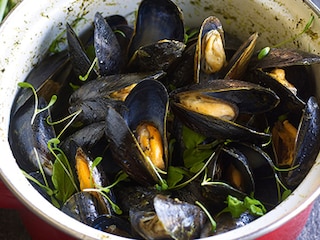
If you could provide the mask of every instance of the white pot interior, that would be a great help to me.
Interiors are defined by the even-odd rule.
[[[1,98],[0,107],[0,147],[2,154],[0,161],[0,172],[4,181],[20,200],[29,208],[46,221],[58,228],[80,239],[102,239],[107,238],[118,239],[118,237],[95,230],[67,216],[54,207],[41,196],[28,182],[20,171],[12,155],[7,138],[10,110],[17,88],[17,83],[23,81],[35,64],[40,60],[47,50],[49,45],[65,28],[66,22],[72,22],[75,18],[83,17],[89,21],[82,21],[76,30],[86,28],[91,22],[96,11],[102,12],[106,15],[115,14],[129,15],[133,21],[133,12],[137,7],[139,1],[127,0],[116,1],[112,0],[104,1],[78,1],[70,0],[58,1],[50,0],[46,1],[24,0],[0,27],[0,94]],[[258,47],[271,46],[291,37],[303,30],[313,11],[302,1],[295,0],[285,1],[256,0],[238,1],[214,1],[210,0],[198,1],[184,1],[176,0],[177,4],[182,8],[187,26],[198,26],[206,16],[213,15],[219,17],[226,31],[233,33],[242,39],[248,38],[249,34],[256,31],[260,33]],[[229,232],[209,239],[223,239],[256,238],[279,227],[307,207],[320,193],[320,160],[318,156],[317,162],[303,182],[290,197],[265,216],[244,227]],[[311,30],[314,34],[306,34],[286,46],[298,46],[304,50],[320,54],[319,39],[315,36],[320,34],[320,23],[317,15]],[[320,79],[320,70],[316,66],[315,71],[316,76]],[[320,96],[320,87],[316,86],[318,90]]]

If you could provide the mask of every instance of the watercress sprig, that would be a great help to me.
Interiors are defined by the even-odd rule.
[[[34,97],[34,113],[31,119],[31,125],[32,125],[37,115],[38,114],[49,109],[56,101],[57,100],[57,96],[53,94],[48,104],[45,108],[40,109],[38,108],[39,102],[37,93],[34,87],[30,83],[26,82],[19,82],[18,85],[19,87],[26,88],[30,88],[33,93]]]
[[[223,213],[227,212],[231,213],[232,217],[237,218],[239,218],[243,213],[247,211],[251,214],[259,217],[265,214],[267,211],[263,204],[258,200],[250,197],[246,196],[243,201],[242,201],[235,197],[234,196],[228,195],[226,201],[227,207],[221,211],[218,215],[218,216]]]

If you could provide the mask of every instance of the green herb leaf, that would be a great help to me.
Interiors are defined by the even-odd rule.
[[[191,168],[196,165],[197,165],[202,162],[209,158],[212,153],[212,149],[204,149],[198,148],[199,144],[202,144],[206,137],[202,135],[197,133],[186,127],[183,127],[182,133],[183,139],[186,149],[183,154],[184,164],[186,168]]]
[[[257,216],[261,216],[265,214],[266,213],[266,209],[265,207],[259,200],[248,197],[245,197],[244,200],[244,205],[252,215]]]
[[[248,196],[244,198],[244,201],[242,201],[233,196],[229,195],[228,196],[226,202],[227,203],[227,207],[218,214],[220,214],[224,212],[230,212],[233,218],[239,218],[243,213],[247,211],[251,214],[255,216],[261,216],[265,214],[266,213],[266,209],[262,203],[260,201],[253,198],[248,197]]]
[[[243,201],[237,199],[237,198],[230,195],[228,195],[227,199],[227,203],[228,207],[224,210],[231,213],[232,217],[237,218],[239,218],[241,214],[245,212],[247,210],[245,205],[244,205]]]
[[[63,202],[65,202],[72,194],[76,192],[76,188],[75,188],[73,183],[70,180],[70,178],[66,172],[64,167],[61,164],[68,165],[68,161],[64,155],[59,153],[56,156],[58,157],[60,161],[56,160],[53,165],[53,168],[52,181],[56,190],[57,190],[56,194],[56,198]]]
[[[196,173],[198,172],[204,167],[205,163],[203,162],[199,162],[195,164],[189,169],[191,173]],[[209,156],[204,159],[206,159],[210,156],[209,154]]]
[[[196,147],[203,142],[206,138],[206,137],[193,131],[185,126],[183,126],[182,133],[183,140],[186,148],[188,149],[192,149]]]
[[[261,49],[258,55],[258,59],[260,60],[265,57],[269,54],[271,48],[269,47],[265,47]]]
[[[186,171],[179,167],[171,166],[168,167],[168,172],[167,183],[169,188],[172,187],[176,186],[184,177],[187,173]]]
[[[101,157],[96,157],[93,162],[91,168],[92,171],[95,167],[99,165],[103,158]]]

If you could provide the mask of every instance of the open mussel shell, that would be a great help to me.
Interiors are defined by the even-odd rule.
[[[273,117],[277,118],[280,115],[288,113],[292,113],[301,112],[304,107],[305,104],[303,100],[302,100],[295,94],[265,71],[258,69],[253,72],[252,77],[248,79],[250,81],[256,84],[258,84],[264,87],[272,89],[277,95],[280,99],[279,104],[275,110],[272,114],[276,116]]]
[[[269,154],[269,149],[265,149],[254,144],[247,143],[241,142],[232,142],[227,145],[231,149],[236,149],[236,151],[241,153],[241,155],[245,157],[249,166],[250,166],[251,172],[254,182],[254,187],[255,191],[254,193],[254,197],[264,203],[267,209],[271,209],[278,204],[279,198],[277,190],[278,189],[277,184],[278,174],[275,169],[275,165]]]
[[[128,110],[123,113],[123,115],[117,112],[111,107],[107,109],[105,133],[110,142],[110,148],[115,160],[116,160],[123,169],[131,178],[144,185],[151,185],[160,181],[154,165],[150,157],[146,156],[137,139],[138,136],[135,136],[136,128],[142,123],[152,124],[159,132],[163,148],[163,158],[164,168],[168,167],[167,166],[168,151],[166,133],[166,123],[165,123],[168,110],[168,94],[165,88],[160,82],[153,80],[145,80],[136,85],[125,100],[125,104]]]
[[[73,68],[73,72],[74,71],[76,76],[85,76],[90,68],[91,64],[92,64],[89,58],[86,53],[85,49],[81,41],[75,32],[69,24],[67,24],[66,27],[67,38],[68,44],[68,51]],[[95,69],[93,69],[88,78],[89,80],[94,79],[97,77],[97,73],[96,73]]]
[[[288,185],[293,188],[297,187],[299,183],[303,180],[313,165],[318,154],[320,147],[320,110],[317,101],[314,97],[310,97],[304,109],[298,130],[298,134],[296,139],[294,155],[294,159],[292,165],[297,167],[288,172],[287,181]]]
[[[195,73],[194,77],[196,83],[203,81],[201,79],[204,74],[205,76],[214,74],[218,72],[225,66],[226,62],[226,57],[224,47],[225,46],[224,33],[221,22],[218,18],[213,16],[210,16],[204,20],[200,28],[198,39],[196,46],[194,60],[194,69]]]
[[[81,87],[72,94],[69,99],[70,104],[69,111],[71,114],[81,109],[81,113],[77,116],[77,120],[85,124],[89,124],[91,123],[105,120],[105,112],[108,107],[113,107],[118,111],[122,111],[124,107],[123,101],[135,85],[141,81],[148,79],[160,79],[166,75],[162,70],[158,72],[138,73],[119,74],[106,76],[90,81]]]
[[[252,141],[258,143],[268,142],[270,138],[270,134],[242,125],[231,119],[216,117],[194,111],[187,108],[180,101],[180,96],[182,95],[187,96],[192,94],[198,96],[196,103],[202,102],[198,99],[205,98],[213,98],[233,104],[238,107],[239,113],[246,113],[255,114],[269,111],[277,105],[279,100],[276,94],[270,90],[257,85],[252,85],[246,82],[234,80],[214,80],[209,82],[194,85],[189,88],[182,88],[172,92],[171,95],[171,107],[173,111],[180,120],[180,121],[193,130],[200,133],[205,136],[220,139],[228,139],[240,141]],[[221,106],[225,109],[225,104]]]
[[[289,66],[304,65],[310,65],[320,63],[320,56],[318,55],[299,50],[300,49],[278,48],[271,48],[268,54],[261,59],[258,59],[258,54],[252,57],[249,66],[250,69],[255,69],[262,68],[260,69],[275,68],[280,68]]]
[[[255,191],[255,184],[254,179],[250,165],[248,160],[246,156],[240,151],[236,148],[231,146],[226,145],[221,147],[216,153],[212,162],[208,166],[208,178],[211,179],[209,184],[202,184],[202,195],[206,198],[209,203],[208,207],[214,209],[211,211],[221,211],[225,207],[224,202],[229,195],[242,199],[246,196],[249,195]]]
[[[191,85],[187,87],[178,89],[172,92],[171,97],[172,95],[174,99],[182,93],[189,93],[198,92],[202,94],[207,96],[211,96],[217,98],[230,102],[236,105],[239,109],[239,113],[246,113],[255,114],[267,112],[273,109],[277,106],[279,102],[279,98],[275,92],[267,88],[261,86],[257,84],[254,84],[244,81],[228,79],[229,80],[222,79],[214,80],[202,83]]]
[[[181,10],[172,1],[168,0],[159,0],[155,1],[151,0],[143,0],[139,6],[135,28],[134,34],[129,47],[129,58],[131,58],[136,50],[143,46],[155,43],[159,41],[165,39],[178,41],[183,42],[184,38],[184,24]]]
[[[245,73],[249,64],[251,58],[254,52],[258,37],[258,33],[254,33],[242,44],[229,61],[227,65],[222,71],[223,72],[219,74],[221,78],[230,79],[243,79]]]
[[[50,115],[50,111],[48,110],[38,113],[32,122],[35,106],[32,98],[28,100],[11,118],[9,129],[8,137],[11,148],[19,166],[26,172],[32,172],[40,169],[39,163],[48,175],[52,175],[52,162],[54,159],[48,148],[48,141],[56,137],[55,130],[47,123],[47,119]],[[47,102],[41,96],[39,99],[39,108],[41,109],[47,106]]]
[[[149,79],[159,80],[166,75],[164,71],[158,71],[154,72],[137,73],[117,74],[108,76],[100,77],[95,80],[90,81],[85,84],[75,91],[70,97],[69,102],[71,105],[80,102],[91,99],[100,98],[112,98],[112,93],[119,91],[127,87],[140,82],[141,81]]]
[[[121,53],[120,45],[112,29],[107,22],[99,12],[96,12],[94,20],[94,46],[98,64],[99,68],[99,74],[103,76],[115,74],[120,72],[123,67],[125,63]]]
[[[219,180],[224,180],[231,185],[243,192],[249,194],[255,191],[255,186],[254,179],[251,168],[246,156],[240,151],[236,148],[227,145],[222,148],[219,158],[218,164],[220,165],[221,177]],[[215,176],[215,172],[213,172],[213,180]]]

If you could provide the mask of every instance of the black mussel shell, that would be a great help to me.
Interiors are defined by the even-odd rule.
[[[220,139],[229,139],[239,141],[246,141],[260,143],[267,142],[270,137],[270,133],[261,132],[244,125],[237,123],[237,121],[232,121],[210,116],[192,111],[184,107],[179,101],[179,94],[192,93],[198,93],[205,96],[214,97],[235,104],[239,109],[239,113],[248,113],[255,114],[269,111],[277,105],[279,100],[276,94],[269,89],[256,85],[257,84],[252,85],[246,82],[234,80],[214,80],[206,83],[197,84],[187,88],[178,89],[170,94],[171,98],[171,107],[173,111],[180,120],[180,121],[193,130],[205,136]]]
[[[129,222],[118,216],[112,215],[107,215],[105,214],[98,217],[93,221],[91,226],[94,228],[99,230],[105,232],[115,235],[124,237],[129,238],[133,238],[133,237],[131,233],[131,226]]]
[[[142,46],[152,44],[164,39],[175,40],[183,42],[184,38],[184,24],[181,10],[170,0],[159,0],[155,1],[151,0],[143,0],[139,6],[135,27],[135,31],[129,49],[129,58],[133,57],[134,52]]]
[[[39,165],[38,160],[47,174],[52,175],[52,163],[54,158],[48,148],[48,141],[56,137],[55,131],[53,127],[47,123],[47,118],[51,119],[50,110],[43,111],[37,114],[33,121],[31,123],[34,112],[34,102],[29,99],[11,118],[9,129],[8,138],[10,146],[19,166],[26,172],[33,172],[39,170]],[[39,99],[39,108],[41,109],[47,106],[47,102],[41,96]]]
[[[158,129],[162,137],[164,150],[163,148],[165,159],[165,166],[167,166],[167,143],[165,127],[165,122],[168,109],[168,94],[165,88],[160,82],[153,80],[145,80],[136,85],[125,100],[125,104],[128,110],[123,112],[123,116],[110,107],[107,109],[105,133],[110,142],[110,148],[115,160],[116,160],[127,174],[133,179],[144,185],[150,185],[158,182],[159,178],[151,161],[146,157],[138,143],[137,139],[134,135],[134,131],[139,124],[144,122],[151,123]]]
[[[298,129],[298,136],[297,136],[295,149],[296,149],[294,157],[293,166],[298,166],[289,172],[287,179],[287,183],[290,187],[294,188],[298,186],[305,177],[313,165],[317,156],[319,152],[320,146],[320,111],[319,106],[315,97],[310,97],[307,103],[303,112],[299,128]]]
[[[95,27],[94,32],[94,46],[99,68],[99,74],[103,76],[115,74],[119,73],[122,69],[125,63],[121,53],[120,45],[112,29],[107,22],[100,13],[97,12],[95,15],[94,22]]]
[[[53,94],[58,94],[66,83],[68,79],[66,78],[70,75],[71,66],[68,55],[67,51],[63,51],[53,55],[48,56],[42,61],[30,72],[25,81],[26,82],[30,83],[37,92],[37,95],[43,97],[48,103]],[[11,116],[13,116],[18,110],[22,106],[33,97],[33,93],[27,88],[19,88],[12,106],[11,111]]]
[[[146,211],[136,211],[132,210],[130,213],[130,220],[132,225],[136,232],[146,239],[192,239],[199,238],[207,220],[205,213],[197,206],[186,202],[183,202],[177,199],[173,199],[163,195],[157,194],[153,200],[154,210]]]
[[[249,68],[252,69],[257,69],[262,68],[260,69],[273,68],[280,68],[289,66],[302,65],[310,65],[318,63],[320,63],[320,56],[318,55],[299,50],[300,49],[278,48],[271,48],[269,52],[266,56],[261,59],[258,59],[258,52],[257,55],[252,57],[251,59]]]
[[[72,195],[64,204],[61,209],[61,211],[77,220],[90,226],[91,226],[94,221],[100,216],[106,214],[110,214],[107,209],[105,205],[105,201],[101,200],[102,196],[97,192],[79,192]]]
[[[74,71],[76,76],[85,76],[90,68],[92,63],[87,55],[84,47],[81,41],[76,34],[72,28],[68,23],[66,28],[68,45],[68,51],[73,68]],[[88,80],[94,79],[98,76],[94,69],[90,74],[88,78]]]
[[[301,112],[304,107],[304,101],[303,101],[286,87],[279,82],[271,76],[265,72],[261,70],[256,70],[253,74],[249,81],[254,82],[252,83],[258,84],[266,88],[269,88],[273,90],[277,95],[280,99],[279,103],[277,107],[274,112],[271,113],[272,116],[275,115],[274,117],[276,118],[280,115],[288,113],[292,113]]]
[[[145,72],[162,70],[167,71],[169,67],[177,61],[181,57],[183,52],[185,48],[185,44],[182,42],[174,40],[170,40],[164,39],[166,40],[161,40],[155,43],[143,46],[139,48],[131,59],[129,64],[129,68],[133,71]]]
[[[167,74],[163,71],[158,71],[156,72],[138,73],[118,74],[107,76],[101,77],[91,81],[82,86],[71,95],[69,101],[71,105],[83,102],[83,101],[88,100],[99,98],[111,98],[110,96],[113,92],[118,91],[127,87],[131,85],[136,84],[143,80],[152,79],[156,80],[161,79]]]

